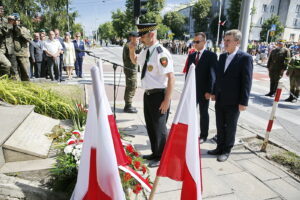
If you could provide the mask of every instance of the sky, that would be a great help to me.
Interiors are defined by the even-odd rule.
[[[79,15],[76,20],[76,23],[81,23],[83,26],[87,35],[91,35],[93,30],[96,30],[98,26],[99,25],[109,21],[111,21],[111,14],[112,12],[117,10],[118,9],[125,10],[125,4],[126,0],[71,0],[70,9],[72,11],[77,11]],[[189,0],[166,0],[165,9],[161,12],[164,13],[170,11],[175,7],[183,3],[187,3],[191,1]]]

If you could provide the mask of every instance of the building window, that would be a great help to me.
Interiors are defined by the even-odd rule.
[[[262,16],[260,19],[260,24],[263,24],[264,20]]]
[[[296,8],[296,13],[299,13],[300,11],[300,5],[297,5]]]
[[[297,21],[298,21],[296,17],[293,21],[293,25],[296,26],[297,26]]]
[[[271,5],[270,10],[271,13],[275,12],[274,11],[274,5]]]
[[[290,38],[289,41],[294,41],[295,37],[295,34],[290,34]]]
[[[263,12],[267,12],[267,4],[263,4]]]

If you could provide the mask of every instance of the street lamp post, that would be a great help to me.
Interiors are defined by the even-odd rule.
[[[70,32],[70,27],[69,14],[69,0],[67,0],[66,11],[67,9],[67,27],[68,25],[67,29],[68,27],[68,32]]]
[[[216,47],[218,47],[219,42],[219,38],[220,24],[221,17],[222,5],[222,0],[218,0],[220,1],[219,12],[218,27],[217,36]]]

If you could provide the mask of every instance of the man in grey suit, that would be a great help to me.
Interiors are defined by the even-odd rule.
[[[40,42],[40,37],[39,33],[34,33],[34,38],[33,42],[35,45],[34,47],[31,43],[29,47],[30,53],[31,62],[34,68],[34,77],[36,78],[40,78],[41,76],[41,67],[43,59],[43,48],[41,40]]]

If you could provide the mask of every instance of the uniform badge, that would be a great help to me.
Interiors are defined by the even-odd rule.
[[[147,68],[150,73],[153,69],[153,66],[151,65],[150,64]]]
[[[166,57],[162,57],[161,59],[160,57],[160,62],[163,67],[167,67],[168,63],[168,58]]]

